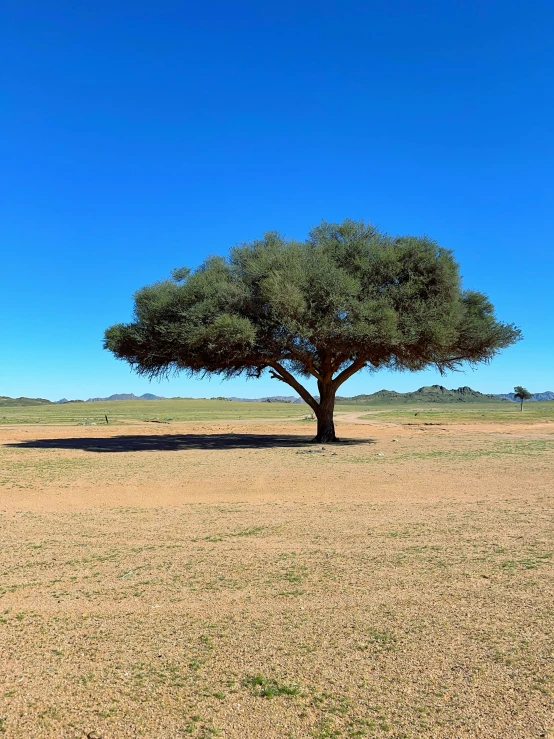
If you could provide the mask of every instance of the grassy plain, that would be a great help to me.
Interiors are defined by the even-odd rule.
[[[257,402],[241,402],[198,399],[168,399],[157,401],[135,401],[77,402],[60,404],[0,408],[0,424],[28,423],[43,424],[61,424],[92,423],[105,425],[105,415],[113,423],[144,421],[199,421],[220,419],[278,418],[295,417],[299,418],[307,414],[307,406],[298,404]]]
[[[63,404],[5,407],[0,408],[0,425],[22,424],[88,424],[105,425],[106,414],[111,423],[132,423],[148,421],[192,421],[294,418],[301,419],[311,411],[305,404],[256,402],[242,402],[201,399],[168,399],[159,401],[140,401],[76,402]],[[422,421],[449,422],[505,422],[526,423],[534,421],[554,420],[554,402],[534,402],[525,404],[521,413],[518,404],[508,402],[484,404],[477,403],[409,405],[397,404],[336,405],[337,414],[354,413],[370,420],[377,413],[381,419],[397,422]],[[363,416],[364,411],[371,415]]]
[[[403,423],[409,422],[416,423],[433,422],[439,424],[447,423],[462,424],[468,422],[474,424],[492,423],[499,424],[527,424],[532,423],[554,421],[554,401],[526,403],[522,412],[519,405],[511,402],[486,404],[476,403],[444,404],[434,404],[406,406],[365,406],[369,409],[378,410],[380,419]],[[373,414],[360,417],[369,419],[373,418]],[[347,409],[346,405],[340,409]]]
[[[528,404],[521,415],[516,406],[413,408],[346,406],[337,410],[337,430],[346,443],[323,448],[308,444],[314,429],[304,406],[163,400],[172,408],[150,401],[106,403],[110,425],[101,425],[102,404],[86,404],[88,416],[70,406],[3,409],[0,444],[0,736],[19,738],[230,737],[237,739],[469,738],[522,739],[554,736],[554,404]],[[175,418],[167,425],[144,423],[156,417]]]

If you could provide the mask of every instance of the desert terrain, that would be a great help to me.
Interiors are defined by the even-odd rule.
[[[348,739],[356,737],[524,738],[554,737],[554,412],[549,409],[520,414],[447,408],[427,412],[344,408],[337,411],[337,431],[344,443],[322,447],[309,444],[315,426],[296,407],[245,410],[237,407],[210,416],[152,424],[127,412],[106,425],[63,416],[4,415],[0,435],[0,734],[13,738],[226,737],[236,739]]]

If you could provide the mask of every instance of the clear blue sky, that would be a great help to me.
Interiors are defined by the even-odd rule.
[[[383,388],[407,390],[438,381],[451,387],[467,384],[486,392],[504,392],[521,383],[535,392],[554,388],[554,148],[554,3],[550,0],[458,0],[306,1],[215,0],[148,3],[98,0],[88,3],[7,0],[2,19],[1,65],[3,69],[0,326],[0,396],[86,397],[121,392],[198,396],[288,393],[287,387],[266,378],[256,382],[191,381],[184,377],[160,384],[139,379],[100,347],[105,327],[130,318],[134,289],[167,276],[173,267],[198,265],[205,257],[274,228],[299,239],[320,219],[365,218],[391,233],[429,234],[457,254],[466,286],[488,293],[501,319],[519,324],[526,339],[484,368],[441,378],[437,373],[358,375],[343,387],[345,393],[371,392]]]

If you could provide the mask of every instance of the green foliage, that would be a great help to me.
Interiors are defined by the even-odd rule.
[[[514,398],[520,401],[520,410],[523,411],[523,402],[532,398],[533,396],[527,389],[521,386],[514,386]]]
[[[527,389],[521,386],[514,386],[514,398],[521,401],[528,400],[534,396]]]
[[[114,325],[105,332],[105,347],[147,377],[158,377],[183,370],[191,374],[215,373],[228,378],[242,374],[257,378],[265,370],[290,385],[315,409],[320,406],[295,378],[315,376],[321,397],[329,398],[331,409],[337,387],[361,368],[387,368],[418,370],[432,364],[442,371],[457,368],[464,362],[485,362],[521,337],[518,328],[497,321],[490,301],[483,294],[462,289],[457,264],[451,253],[426,237],[391,237],[362,222],[347,220],[340,224],[323,223],[312,230],[305,242],[289,240],[272,231],[259,240],[232,248],[228,258],[210,257],[194,272],[184,268],[173,272],[172,279],[143,288],[135,294],[135,315],[132,323]]]

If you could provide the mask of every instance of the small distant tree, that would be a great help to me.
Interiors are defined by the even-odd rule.
[[[520,401],[520,412],[523,408],[523,402],[526,400],[530,400],[533,396],[527,389],[521,386],[515,386],[514,389],[514,398]]]
[[[316,442],[336,442],[333,416],[337,389],[358,371],[386,369],[418,371],[432,365],[441,372],[457,369],[465,362],[472,364],[490,361],[500,350],[520,339],[520,331],[512,324],[503,324],[495,318],[493,306],[484,294],[462,289],[459,268],[451,252],[427,237],[390,237],[367,223],[347,220],[339,224],[324,223],[312,229],[306,241],[285,240],[278,232],[266,233],[262,239],[234,247],[228,257],[210,257],[193,272],[186,267],[174,271],[172,279],[143,288],[135,294],[135,314],[132,323],[115,325],[106,330],[104,347],[151,379],[183,370],[190,375],[216,374],[228,379],[240,375],[259,379],[263,372],[293,388],[312,409],[317,419]],[[317,393],[312,394],[300,380],[311,379],[317,383]]]

